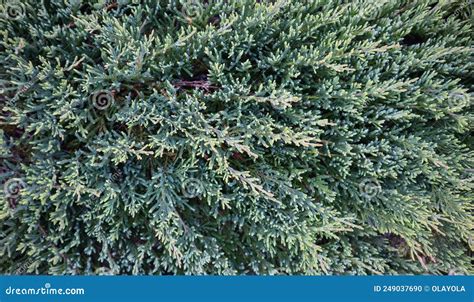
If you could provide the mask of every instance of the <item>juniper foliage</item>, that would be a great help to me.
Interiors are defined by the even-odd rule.
[[[4,188],[0,205],[0,272],[8,274],[418,274],[472,274],[473,186],[474,157],[472,136],[473,44],[472,18],[464,2],[423,0],[397,1],[282,0],[274,1],[236,0],[183,1],[121,0],[111,2],[71,0],[3,2],[2,7],[0,56],[1,102],[1,178]]]

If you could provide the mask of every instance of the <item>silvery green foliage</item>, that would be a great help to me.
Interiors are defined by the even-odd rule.
[[[0,23],[1,153],[0,272],[10,274],[417,274],[471,274],[473,188],[472,97],[473,79],[472,25],[453,10],[451,1],[309,1],[283,0],[137,1],[4,1]]]

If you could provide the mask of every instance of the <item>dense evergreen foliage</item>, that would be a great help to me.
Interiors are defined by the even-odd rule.
[[[0,209],[0,272],[10,274],[449,274],[472,274],[474,176],[473,119],[473,19],[468,1],[292,0],[262,1],[120,0],[116,1],[32,0],[3,2],[0,23],[0,107],[0,161],[2,187]]]

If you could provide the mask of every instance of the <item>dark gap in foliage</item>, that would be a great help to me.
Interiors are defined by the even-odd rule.
[[[61,149],[71,154],[83,148],[86,144],[86,142],[82,142],[78,140],[75,136],[71,134],[72,135],[66,135],[64,139],[60,142]]]
[[[420,34],[418,33],[414,33],[412,32],[404,37],[401,42],[402,45],[406,46],[410,46],[424,43],[428,40]]]
[[[83,4],[79,9],[79,10],[82,14],[87,15],[91,14],[93,12],[93,8],[90,4],[86,2],[86,3]]]

